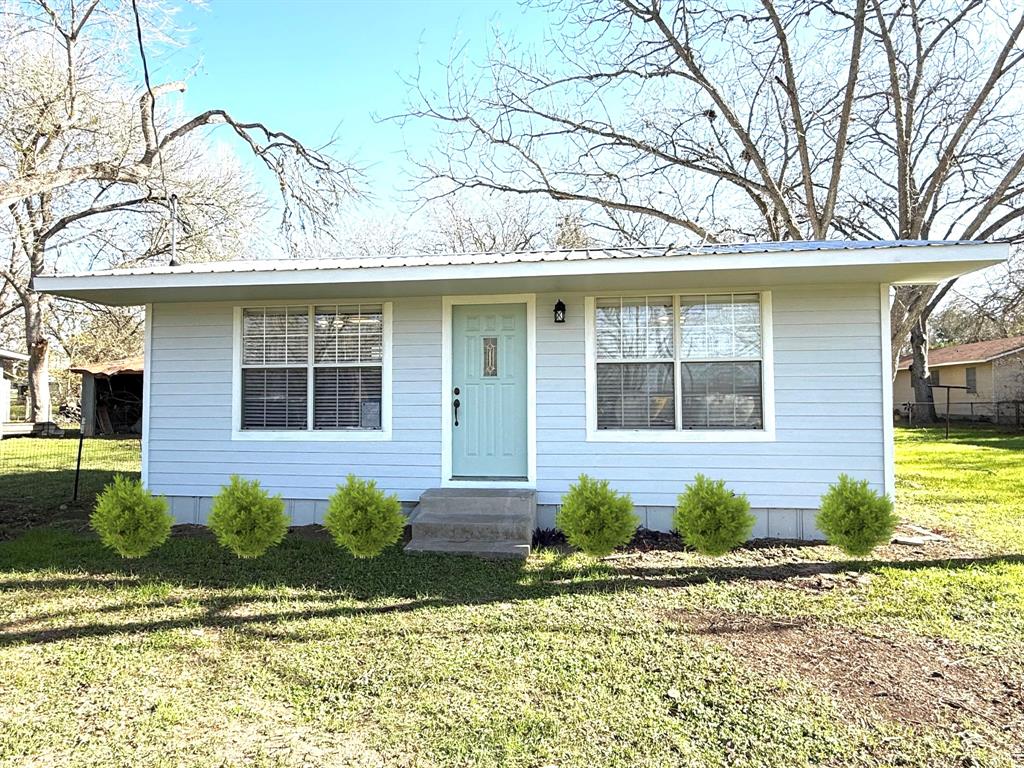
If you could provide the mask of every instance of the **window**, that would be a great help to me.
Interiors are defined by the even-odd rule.
[[[976,367],[967,367],[965,370],[965,382],[968,394],[977,394],[977,371]]]
[[[598,431],[641,430],[672,432],[765,429],[764,386],[764,349],[761,297],[760,293],[596,298],[593,305],[594,425]]]
[[[931,386],[937,387],[941,386],[940,379],[940,370],[933,368],[930,370]]]
[[[674,352],[672,320],[673,314],[673,300],[669,297],[647,297],[636,299],[598,299],[596,303],[597,401],[597,429],[675,429],[673,356]]]
[[[331,305],[262,307],[241,309],[239,430],[245,432],[274,431],[310,432],[327,431],[380,432],[384,429],[384,402],[386,346],[384,304]]]

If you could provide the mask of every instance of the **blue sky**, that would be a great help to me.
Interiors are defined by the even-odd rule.
[[[374,119],[403,111],[409,91],[403,80],[414,76],[419,65],[427,85],[443,87],[446,63],[452,51],[465,47],[465,54],[478,61],[485,57],[495,28],[527,41],[542,40],[546,22],[543,12],[525,9],[511,0],[371,0],[336,2],[297,0],[288,2],[213,0],[207,8],[186,8],[179,19],[190,29],[187,46],[160,61],[153,79],[174,80],[195,66],[183,104],[189,113],[216,106],[225,108],[240,120],[257,119],[315,145],[326,141],[338,127],[340,156],[351,156],[368,169],[369,185],[377,206],[386,211],[394,208],[403,197],[401,189],[409,184],[404,146],[422,154],[432,144],[432,127],[421,122],[403,128],[394,122],[377,123]]]

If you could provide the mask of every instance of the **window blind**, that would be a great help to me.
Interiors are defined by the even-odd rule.
[[[241,429],[246,430],[382,430],[384,335],[383,305],[372,305],[331,305],[246,308],[242,310],[241,349]]]
[[[673,429],[675,425],[673,358],[674,354],[673,317],[673,299],[669,297],[601,298],[595,303],[596,313],[597,371],[597,421],[599,429]]]
[[[673,296],[601,298],[595,300],[595,366],[597,429],[659,430],[670,429],[763,429],[762,358],[762,310],[759,294],[701,294]]]

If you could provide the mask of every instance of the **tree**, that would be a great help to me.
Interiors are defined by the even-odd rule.
[[[931,330],[932,340],[943,345],[962,344],[992,339],[1024,335],[1024,269],[1017,259],[991,272],[991,278],[984,284],[975,286],[961,294],[954,290],[950,299],[933,318]]]
[[[178,247],[181,259],[206,259],[247,253],[252,246],[253,223],[268,206],[235,158],[212,149],[205,140],[210,130],[221,125],[272,174],[282,194],[282,228],[293,244],[299,233],[325,228],[341,201],[357,194],[358,170],[261,123],[240,121],[221,108],[190,116],[179,115],[167,98],[186,89],[183,81],[150,85],[147,60],[142,58],[145,86],[140,92],[135,75],[143,35],[151,41],[150,55],[175,42],[173,10],[158,0],[68,0],[56,6],[49,0],[23,0],[7,7],[0,17],[0,232],[6,254],[0,271],[1,291],[12,298],[24,316],[24,335],[30,356],[29,376],[32,421],[50,419],[47,325],[54,299],[31,290],[34,277],[61,264],[84,268],[117,266],[168,259],[171,227],[179,233]]]
[[[427,212],[431,222],[428,226],[431,243],[425,250],[447,253],[464,253],[506,251],[521,251],[544,247],[547,243],[551,226],[546,212],[530,201],[503,200],[496,205],[494,201],[475,199],[460,200],[453,197],[442,197]]]
[[[404,117],[426,118],[441,126],[445,138],[435,154],[418,162],[425,179],[446,184],[449,190],[482,189],[518,196],[543,196],[580,205],[590,218],[625,242],[644,242],[652,235],[690,241],[814,239],[1024,239],[1021,71],[1024,11],[981,1],[761,0],[759,6],[703,0],[553,0],[549,5],[554,33],[544,57],[515,53],[510,41],[500,41],[485,67],[451,66],[445,90],[437,94],[417,83],[416,101]],[[931,401],[926,322],[953,283],[899,288],[891,311],[894,362],[909,335],[914,353],[913,375],[918,400]]]

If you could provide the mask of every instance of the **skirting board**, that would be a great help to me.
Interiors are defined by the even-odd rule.
[[[813,541],[823,541],[824,537],[815,525],[816,509],[770,508],[756,508],[751,510],[756,519],[752,539],[766,538]],[[176,523],[205,525],[212,501],[211,497],[173,496],[168,499]],[[322,523],[327,507],[327,500],[295,499],[286,499],[286,510],[296,526]],[[638,506],[634,509],[641,521],[641,526],[658,531],[669,531],[672,527],[673,508],[665,506]],[[537,523],[539,528],[555,528],[556,505],[537,505]],[[416,506],[416,502],[402,502],[403,512],[407,515],[412,515]]]

